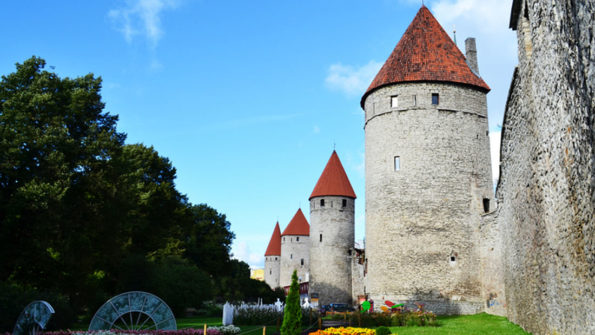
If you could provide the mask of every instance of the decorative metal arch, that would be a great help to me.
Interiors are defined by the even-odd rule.
[[[120,329],[121,330],[176,330],[177,326],[175,318],[173,313],[167,304],[160,298],[150,293],[139,291],[130,291],[111,298],[97,310],[89,325],[89,331],[98,330]]]
[[[35,334],[45,327],[51,317],[55,312],[52,306],[47,301],[37,300],[28,304],[21,313],[17,321],[13,330],[13,335]]]

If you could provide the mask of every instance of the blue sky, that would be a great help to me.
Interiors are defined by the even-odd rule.
[[[64,1],[23,1],[3,2],[0,14],[0,75],[13,72],[16,64],[34,55],[42,57],[61,76],[80,76],[91,72],[103,78],[103,100],[109,113],[119,115],[118,130],[128,134],[127,143],[142,143],[153,146],[161,155],[169,158],[177,169],[177,187],[193,203],[206,203],[227,215],[236,235],[233,254],[256,268],[263,265],[263,255],[277,219],[283,229],[300,206],[309,218],[308,198],[335,146],[356,193],[356,239],[364,238],[364,145],[363,112],[358,104],[361,96],[421,6],[421,1],[404,0],[226,1],[190,0]],[[477,38],[480,74],[493,90],[487,95],[493,151],[499,150],[499,131],[512,72],[517,62],[515,34],[508,28],[511,0],[430,0],[424,2],[449,34],[455,29],[459,47],[464,49],[464,38],[472,36]]]

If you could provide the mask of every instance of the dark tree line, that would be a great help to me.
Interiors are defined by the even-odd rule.
[[[100,94],[102,79],[91,74],[76,78],[63,78],[44,70],[45,60],[34,57],[17,66],[16,72],[1,77],[0,84],[0,330],[10,330],[20,311],[30,299],[47,298],[57,309],[57,327],[63,327],[78,319],[87,320],[107,298],[126,290],[147,290],[159,295],[179,314],[186,307],[198,307],[205,299],[245,299],[256,296],[273,298],[274,294],[266,284],[252,282],[247,264],[230,258],[230,248],[234,235],[225,216],[205,204],[193,205],[175,188],[176,171],[169,160],[150,147],[140,144],[124,144],[126,135],[116,130],[117,117],[106,112]]]

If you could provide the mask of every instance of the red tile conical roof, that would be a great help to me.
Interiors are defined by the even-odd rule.
[[[355,199],[356,196],[348,178],[337,154],[334,150],[314,189],[309,199],[320,196],[343,196]]]
[[[281,235],[283,236],[290,235],[309,236],[309,232],[310,228],[308,223],[301,209],[298,210]]]
[[[391,54],[363,96],[361,102],[362,109],[366,97],[375,90],[384,86],[396,83],[407,82],[431,81],[438,82],[449,82],[473,86],[486,92],[490,90],[489,86],[477,75],[470,69],[463,54],[426,7],[422,6]]]
[[[269,243],[265,253],[265,256],[280,256],[281,254],[281,234],[280,229],[278,221],[275,226],[274,231],[272,235]]]

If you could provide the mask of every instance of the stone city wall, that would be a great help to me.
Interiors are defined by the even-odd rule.
[[[595,223],[594,219],[595,189],[595,95],[595,5],[593,1],[528,1],[514,1],[513,7],[512,24],[518,35],[519,51],[519,64],[512,83],[503,126],[501,153],[501,174],[497,194],[501,206],[497,219],[501,229],[507,311],[509,319],[535,334],[595,334]]]

